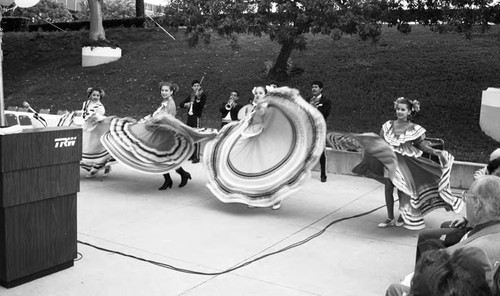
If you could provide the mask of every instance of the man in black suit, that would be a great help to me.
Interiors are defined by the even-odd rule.
[[[238,115],[239,112],[243,106],[242,105],[238,103],[239,97],[239,93],[235,90],[233,90],[230,95],[228,102],[223,103],[220,109],[219,110],[221,114],[222,117],[221,128],[225,125],[233,121],[237,121],[239,120]]]
[[[324,118],[326,123],[331,109],[331,101],[323,95],[323,83],[320,81],[313,81],[311,87],[313,97],[311,98],[310,103],[320,111]],[[326,173],[326,154],[325,149],[320,157],[321,177],[321,182],[326,182],[327,178]]]
[[[206,95],[202,90],[200,81],[196,80],[192,80],[192,92],[179,106],[179,108],[184,108],[188,109],[187,120],[186,124],[191,127],[196,128],[201,128],[201,118],[202,114],[206,101]],[[190,159],[194,163],[199,163],[199,142],[195,146],[195,150],[193,154]]]

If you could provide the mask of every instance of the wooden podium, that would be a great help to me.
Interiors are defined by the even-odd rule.
[[[82,153],[82,130],[78,128],[59,127],[55,128],[29,129],[17,134],[0,135],[0,285],[10,288],[72,266],[77,253],[77,193],[79,189],[79,164]]]

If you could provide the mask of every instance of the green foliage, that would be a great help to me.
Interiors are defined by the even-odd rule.
[[[299,37],[304,33],[323,34],[329,35],[337,31],[347,34],[359,34],[362,39],[377,38],[380,33],[380,26],[378,22],[382,14],[382,7],[378,1],[350,1],[340,2],[331,0],[299,1],[290,0],[286,1],[263,0],[256,2],[239,1],[197,0],[192,1],[174,0],[165,9],[165,19],[169,20],[169,25],[173,27],[186,26],[188,35],[192,34],[201,36],[215,32],[222,36],[229,36],[233,34],[250,33],[256,36],[268,35],[274,41],[284,44],[292,40],[294,49],[304,49],[306,44],[304,39]]]
[[[135,17],[136,12],[135,9],[135,1],[129,0],[104,0],[102,7],[102,13],[103,19],[111,19],[128,18]],[[88,1],[85,1],[80,3],[82,10],[78,15],[79,18],[85,20],[90,20],[90,9]]]
[[[14,11],[14,15],[19,16],[26,17],[32,19],[32,22],[39,24],[49,22],[53,23],[56,22],[70,22],[74,20],[72,15],[64,4],[55,2],[50,0],[41,0],[38,4],[32,7],[26,8],[19,8]]]
[[[487,162],[489,154],[500,145],[484,134],[479,125],[482,91],[490,87],[500,88],[498,76],[500,72],[500,27],[496,26],[480,37],[466,40],[459,34],[435,34],[423,26],[411,25],[412,34],[401,35],[394,27],[388,28],[384,24],[380,41],[375,45],[360,41],[356,36],[347,36],[335,41],[324,35],[305,34],[309,50],[292,52],[293,67],[301,66],[306,72],[278,85],[298,88],[305,99],[311,95],[310,82],[319,79],[323,81],[325,95],[332,99],[332,112],[328,120],[328,130],[344,132],[378,132],[385,121],[394,118],[393,101],[401,96],[419,100],[422,108],[413,121],[426,128],[428,137],[441,138],[445,141],[445,148],[451,152],[457,160]],[[218,110],[232,89],[239,90],[241,102],[247,102],[255,85],[269,84],[268,78],[261,77],[265,60],[273,60],[280,46],[268,38],[259,38],[249,34],[239,34],[240,50],[232,51],[229,47],[230,41],[215,34],[208,45],[201,43],[195,48],[186,47],[184,32],[173,33],[175,41],[158,28],[107,29],[107,37],[118,42],[125,53],[119,61],[95,67],[81,68],[81,39],[87,37],[88,31],[62,32],[4,33],[4,89],[6,106],[16,106],[27,100],[35,109],[42,108],[77,110],[81,108],[88,86],[100,86],[107,92],[104,102],[108,115],[142,117],[155,110],[161,101],[158,86],[159,80],[172,80],[181,87],[174,97],[177,104],[191,93],[191,80],[204,78],[202,87],[209,97],[202,118],[202,127],[220,128],[220,114]],[[184,109],[176,114],[180,120],[185,120],[186,113]]]
[[[406,1],[399,0],[396,6],[389,7],[392,17],[388,22],[396,26],[404,33],[408,33],[408,22],[415,21],[421,24],[429,26],[432,31],[443,33],[452,32],[464,34],[467,39],[483,34],[490,28],[492,23],[499,23],[500,5],[493,0],[440,0],[430,1],[412,0]]]
[[[133,17],[131,18],[109,19],[103,20],[103,26],[105,29],[121,27],[127,28],[136,27],[144,27],[145,19]],[[78,21],[58,23],[52,23],[59,28],[66,31],[70,31],[89,30],[90,26],[90,22],[88,21]],[[29,31],[46,31],[44,32],[53,31],[58,31],[57,28],[50,24],[45,23],[43,24],[39,24],[29,25],[28,28]]]
[[[259,37],[266,35],[272,40],[281,45],[281,50],[272,69],[269,73],[271,77],[280,80],[289,78],[286,65],[292,51],[306,49],[307,42],[303,35],[309,33],[330,35],[336,40],[344,34],[357,35],[363,40],[378,40],[380,33],[380,25],[379,21],[382,14],[382,8],[378,1],[342,1],[328,0],[302,1],[294,0],[278,1],[272,0],[242,1],[195,0],[191,1],[172,0],[165,10],[165,19],[169,20],[169,26],[176,28],[182,25],[186,26],[186,32],[190,46],[196,46],[201,39],[209,44],[212,31],[231,39],[233,48],[235,41],[234,34],[249,33]]]

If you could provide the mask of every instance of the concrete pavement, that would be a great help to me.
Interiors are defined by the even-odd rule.
[[[120,164],[115,165],[108,178],[85,179],[82,172],[80,192],[78,196],[78,240],[101,247],[160,262],[184,269],[211,273],[220,272],[298,242],[320,231],[332,221],[369,211],[384,205],[383,186],[373,180],[354,176],[329,174],[327,183],[321,183],[317,172],[313,172],[312,177],[304,183],[302,189],[285,200],[280,210],[250,208],[241,204],[223,204],[211,194],[205,186],[207,178],[202,164],[187,163],[184,167],[194,177],[185,188],[177,188],[181,178],[175,173],[171,174],[174,181],[174,187],[163,192],[156,189],[163,183],[162,176],[136,172]],[[196,275],[172,270],[145,262],[104,251],[79,243],[78,250],[82,257],[70,268],[10,289],[0,288],[1,296],[110,295],[186,295],[190,296],[233,295],[312,295],[367,296],[384,295],[385,290],[390,283],[399,281],[413,269],[417,232],[401,228],[379,229],[376,225],[387,217],[384,207],[363,217],[347,220],[331,226],[324,233],[302,245],[270,256],[234,271],[216,276]],[[427,228],[437,228],[442,221],[455,218],[458,214],[437,210],[426,217]]]

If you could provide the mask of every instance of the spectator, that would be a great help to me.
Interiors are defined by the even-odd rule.
[[[475,172],[474,177],[474,179],[476,179],[484,175],[491,174],[488,169],[489,168],[485,167]],[[499,162],[500,160],[500,148],[495,149],[490,155],[489,162],[490,163],[496,159],[498,159]]]
[[[441,228],[437,229],[424,230],[419,234],[417,244],[416,261],[418,262],[420,255],[428,249],[433,247],[436,243],[431,240],[437,240],[441,241],[443,247],[449,247],[459,242],[465,234],[472,229],[465,216],[452,221],[447,221],[441,224]],[[500,177],[500,156],[499,158],[495,158],[486,166],[486,175],[494,175]]]
[[[493,276],[493,280],[492,291],[493,296],[500,296],[500,262],[496,262],[496,271]]]
[[[489,285],[493,288],[493,274],[495,266],[500,260],[500,219],[500,177],[494,176],[485,176],[473,182],[469,191],[464,193],[463,197],[465,203],[468,222],[472,229],[464,235],[461,241],[443,250],[451,254],[461,249],[477,248],[479,251],[469,253],[474,257],[482,264]],[[402,295],[409,292],[410,286],[403,284],[392,284],[387,291],[386,296]]]
[[[410,295],[415,296],[441,296],[445,295],[462,296],[488,296],[492,295],[490,288],[486,280],[484,271],[480,261],[473,256],[477,252],[481,252],[482,250],[474,248],[456,250],[452,255],[442,250],[435,250],[424,253],[422,259],[416,267],[412,282],[411,291]]]

